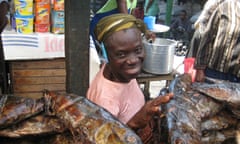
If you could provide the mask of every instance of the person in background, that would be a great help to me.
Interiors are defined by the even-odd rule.
[[[144,17],[144,1],[139,1],[138,0],[137,5],[135,9],[133,9],[132,14],[133,15],[137,18],[142,19],[143,21]]]
[[[192,31],[192,25],[189,19],[188,18],[186,10],[181,10],[179,14],[179,17],[173,21],[170,27],[170,29],[172,33],[174,39],[177,40],[182,40],[187,43],[189,43]]]
[[[142,20],[136,18],[132,15],[126,14],[114,14],[100,20],[96,27],[95,32],[97,40],[100,42],[106,51],[108,63],[104,63],[91,84],[87,92],[87,98],[97,104],[103,107],[116,117],[118,120],[127,125],[139,134],[144,143],[151,143],[153,127],[151,124],[152,117],[161,113],[159,108],[161,104],[167,103],[173,97],[172,93],[164,95],[148,101],[145,104],[145,98],[137,82],[136,78],[141,71],[142,66],[145,54],[141,35],[146,33],[146,27]]]
[[[216,5],[216,7],[211,14],[207,22],[206,26],[204,30],[200,35],[200,40],[199,45],[197,49],[195,64],[195,69],[197,70],[196,75],[196,81],[203,82],[206,77],[214,78],[222,80],[227,80],[233,82],[240,82],[240,14],[239,16],[240,10],[240,0],[226,0]]]
[[[7,24],[8,22],[8,18],[6,17],[7,13],[9,10],[9,5],[7,0],[0,0],[0,33],[1,33]]]
[[[200,43],[201,35],[202,34],[203,34],[208,23],[208,21],[211,16],[211,15],[214,11],[218,5],[225,1],[226,0],[206,0],[206,3],[205,3],[202,11],[197,20],[194,24],[194,30],[195,30],[192,38],[190,43],[190,47],[188,52],[186,56],[189,57],[196,57],[197,49]]]
[[[159,0],[145,0],[144,9],[144,15],[147,16],[155,16],[156,18],[155,24],[156,23],[158,23],[158,16],[160,11],[159,8]]]
[[[9,4],[7,0],[0,0],[0,84],[1,90],[0,94],[1,93],[5,94],[8,93],[7,79],[6,68],[6,63],[4,59],[4,52],[3,48],[2,39],[1,35],[4,29],[8,23],[8,20],[7,16],[6,16],[9,10]]]

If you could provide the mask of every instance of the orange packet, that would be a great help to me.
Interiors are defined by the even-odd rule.
[[[50,4],[49,0],[48,1],[46,0],[41,0],[43,1],[37,0],[35,4],[35,23],[38,24],[49,24],[50,22]]]
[[[56,11],[64,11],[64,0],[54,0],[53,5],[53,9]]]
[[[46,33],[44,32],[49,32],[50,31],[50,27],[49,24],[35,24],[35,32]]]

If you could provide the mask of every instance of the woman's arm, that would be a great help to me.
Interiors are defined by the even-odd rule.
[[[163,104],[168,103],[173,96],[173,93],[169,93],[164,96],[160,96],[154,99],[149,101],[133,116],[127,123],[128,126],[132,129],[136,131],[137,130],[143,128],[149,123],[152,118],[153,115],[160,114],[162,112],[159,108],[161,104]]]

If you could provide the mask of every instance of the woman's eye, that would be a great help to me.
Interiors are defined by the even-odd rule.
[[[142,47],[138,47],[135,52],[138,54],[142,53],[142,49],[144,49]]]
[[[121,52],[122,53],[118,53],[115,55],[119,58],[121,58],[125,57],[125,54]]]

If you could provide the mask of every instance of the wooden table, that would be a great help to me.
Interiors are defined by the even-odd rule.
[[[150,85],[150,82],[153,81],[157,81],[166,80],[166,84],[167,86],[172,79],[173,81],[174,74],[172,73],[168,74],[160,75],[155,74],[147,73],[143,71],[137,78],[138,83],[140,84],[144,84],[144,87],[143,92],[145,96],[145,99],[148,100],[150,99],[149,89]]]

